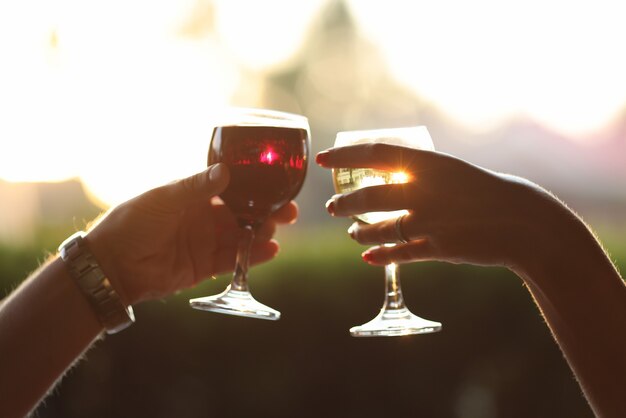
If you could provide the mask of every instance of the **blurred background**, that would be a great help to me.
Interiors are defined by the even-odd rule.
[[[337,130],[427,125],[437,148],[489,168],[527,177],[558,194],[594,228],[619,267],[626,267],[626,58],[622,52],[626,31],[618,1],[476,1],[264,0],[108,0],[4,0],[0,8],[0,299],[18,285],[63,239],[109,207],[152,187],[203,169],[215,114],[226,105],[265,107],[304,114],[311,120],[313,153],[331,146]],[[99,342],[39,409],[39,417],[201,417],[256,416],[586,417],[593,416],[522,282],[505,269],[422,263],[401,268],[405,296],[414,313],[444,323],[442,333],[402,338],[354,339],[347,328],[370,320],[382,305],[383,271],[360,262],[362,248],[347,237],[348,220],[330,219],[322,205],[333,192],[329,173],[310,163],[307,181],[297,200],[302,210],[299,223],[278,233],[283,248],[277,260],[252,270],[252,287],[258,299],[282,311],[283,318],[275,323],[193,311],[187,303],[188,298],[220,292],[230,279],[225,276],[169,298],[136,306],[137,324],[122,333]]]

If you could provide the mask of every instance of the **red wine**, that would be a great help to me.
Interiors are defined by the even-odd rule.
[[[240,223],[253,224],[262,222],[273,212],[281,207],[296,196],[302,186],[306,174],[309,143],[307,130],[283,127],[261,126],[223,126],[214,129],[208,156],[208,165],[224,162],[230,169],[230,184],[220,197],[238,219]]]

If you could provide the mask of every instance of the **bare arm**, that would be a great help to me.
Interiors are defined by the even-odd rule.
[[[87,301],[70,277],[63,263],[58,257],[54,257],[27,280],[0,306],[0,359],[2,359],[2,374],[0,378],[0,396],[3,400],[0,404],[0,417],[18,417],[25,416],[49,390],[57,379],[61,377],[66,369],[95,341],[103,329]]]
[[[560,347],[579,382],[596,415],[606,417],[617,417],[626,416],[626,330],[626,287],[618,272],[598,242],[582,221],[572,219],[568,228],[552,239],[547,239],[542,247],[544,262],[539,262],[539,257],[516,269],[517,273],[524,279]]]
[[[146,300],[164,297],[181,289],[187,288],[212,275],[232,270],[237,248],[237,227],[235,219],[220,201],[211,197],[223,190],[228,182],[228,173],[222,165],[222,170],[206,171],[180,181],[151,190],[117,207],[100,220],[87,234],[87,244],[125,305],[130,305]],[[71,278],[63,261],[56,255],[28,279],[0,305],[0,417],[20,417],[32,410],[61,376],[104,330],[96,315],[76,284]],[[259,230],[253,243],[252,262],[259,263],[274,258],[279,245],[272,239],[277,223],[293,223],[297,215],[297,206],[292,201],[273,215]]]
[[[350,228],[351,237],[363,244],[398,243],[394,247],[374,246],[363,253],[364,260],[371,264],[382,265],[392,262],[403,263],[424,260],[438,260],[456,263],[506,266],[525,281],[597,416],[626,417],[626,287],[617,270],[584,222],[551,194],[527,180],[486,170],[448,155],[380,144],[331,149],[318,155],[317,162],[324,167],[369,167],[394,171],[401,169],[408,172],[412,179],[408,184],[375,186],[331,198],[327,204],[328,211],[334,216],[346,216],[379,210],[409,209],[409,213],[401,222],[403,234],[411,240],[407,243],[399,243],[394,220],[371,225],[357,223]]]

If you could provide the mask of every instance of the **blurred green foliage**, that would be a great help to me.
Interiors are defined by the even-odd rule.
[[[0,298],[6,295],[47,259],[51,254],[55,254],[58,246],[66,237],[72,234],[74,230],[72,226],[59,224],[43,224],[38,227],[31,244],[13,245],[6,242],[0,242]]]
[[[137,324],[122,333],[99,342],[39,411],[39,417],[128,416],[172,417],[239,416],[305,417],[388,416],[394,411],[399,416],[454,417],[548,417],[589,417],[593,416],[549,332],[521,281],[505,269],[450,265],[436,262],[405,265],[400,269],[407,303],[416,314],[444,323],[442,333],[398,338],[355,339],[348,335],[348,327],[370,320],[381,306],[383,295],[382,269],[368,266],[358,258],[363,248],[350,240],[341,228],[300,229],[296,227],[278,233],[283,249],[275,261],[251,269],[252,291],[259,300],[282,311],[283,317],[277,322],[247,319],[191,310],[186,299],[219,292],[228,284],[228,276],[202,283],[199,287],[165,299],[136,306]],[[40,247],[21,248],[0,247],[0,275],[5,294],[29,273],[71,230],[42,230]],[[617,229],[600,234],[622,271],[626,263],[626,248]]]

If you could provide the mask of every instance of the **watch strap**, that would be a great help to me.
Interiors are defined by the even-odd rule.
[[[125,307],[118,294],[113,287],[85,242],[85,232],[79,231],[71,236],[62,243],[59,248],[60,255],[65,263],[70,274],[88,300],[99,320],[109,334],[119,332],[133,323],[135,318],[132,306]]]

